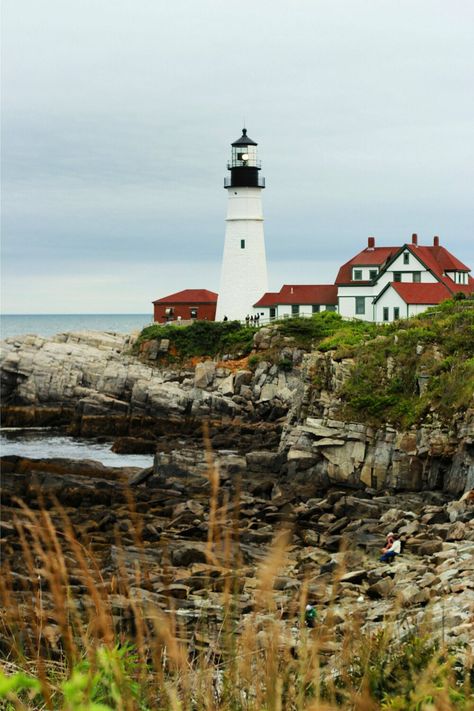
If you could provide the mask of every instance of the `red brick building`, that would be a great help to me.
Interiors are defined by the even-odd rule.
[[[187,289],[154,301],[154,321],[161,323],[192,319],[214,321],[216,312],[218,294],[205,289]]]

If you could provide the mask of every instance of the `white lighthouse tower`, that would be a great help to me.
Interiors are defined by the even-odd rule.
[[[247,136],[245,127],[241,137],[232,144],[232,157],[227,167],[230,171],[230,178],[225,178],[224,185],[228,192],[228,203],[225,238],[219,293],[217,304],[216,320],[223,320],[226,315],[229,320],[241,320],[253,313],[253,305],[268,289],[268,285],[262,210],[262,190],[265,186],[265,179],[259,175],[261,165],[257,158],[257,144]]]

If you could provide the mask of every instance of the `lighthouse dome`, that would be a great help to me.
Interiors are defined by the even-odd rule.
[[[247,135],[247,129],[243,127],[242,132],[242,136],[230,145],[234,147],[243,146],[247,146],[251,145],[253,146],[257,146],[258,144],[249,137]]]

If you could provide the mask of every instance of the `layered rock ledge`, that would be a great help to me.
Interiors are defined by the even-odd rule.
[[[342,420],[340,393],[353,364],[350,358],[335,360],[330,353],[315,352],[306,354],[268,328],[256,333],[254,347],[260,358],[252,370],[246,360],[216,362],[209,360],[186,366],[160,367],[155,363],[158,352],[169,347],[158,339],[149,343],[141,359],[131,354],[132,338],[112,334],[82,333],[62,334],[50,339],[27,336],[3,342],[0,359],[3,395],[3,421],[6,426],[61,425],[74,435],[114,437],[119,451],[167,451],[177,435],[201,442],[205,422],[213,449],[234,448],[244,454],[252,452],[262,469],[295,480],[310,480],[322,490],[335,484],[361,490],[441,490],[457,496],[474,487],[474,409],[461,411],[448,423],[439,421],[434,413],[407,431],[400,431],[381,421],[378,426]],[[268,349],[278,350],[286,365],[285,370],[267,358]]]

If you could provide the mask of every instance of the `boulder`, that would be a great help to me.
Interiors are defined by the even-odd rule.
[[[369,597],[376,599],[380,598],[384,598],[390,595],[395,587],[395,583],[391,577],[385,577],[377,582],[371,585],[367,588],[366,593]]]
[[[457,521],[449,526],[446,537],[446,541],[458,541],[463,540],[466,536],[466,526],[463,522]]]
[[[203,389],[206,388],[213,383],[215,375],[216,367],[215,362],[209,360],[197,364],[195,369],[194,382],[194,387]]]
[[[206,552],[207,547],[205,543],[191,542],[187,542],[179,544],[171,550],[171,561],[174,566],[179,567],[186,567],[195,563],[208,563]]]

